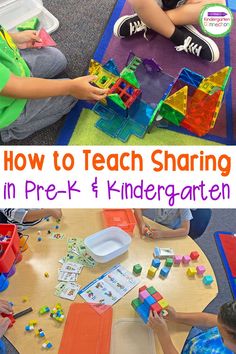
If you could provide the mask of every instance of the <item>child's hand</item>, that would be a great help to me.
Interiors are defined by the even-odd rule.
[[[174,322],[178,321],[177,320],[177,313],[173,307],[169,306],[168,307],[165,311],[167,312],[167,315],[163,317],[166,319]]]
[[[9,314],[11,314],[13,312],[12,307],[9,303],[8,301],[4,300],[1,299],[0,302],[0,313]]]
[[[42,42],[42,41],[38,35],[38,32],[36,31],[31,30],[27,30],[25,31],[19,32],[12,34],[11,35],[14,41],[18,48],[22,49],[29,48],[33,48],[36,41],[37,42]]]
[[[149,327],[151,327],[154,331],[158,332],[163,331],[167,331],[168,333],[168,329],[167,324],[161,313],[159,315],[155,312],[152,312],[151,310],[148,323]]]
[[[159,239],[163,238],[162,231],[157,229],[152,229],[151,232],[150,238],[155,239]]]
[[[4,318],[0,316],[0,338],[4,335],[8,328],[11,322],[9,318],[7,317]]]
[[[84,100],[93,100],[98,101],[104,99],[107,95],[109,90],[107,89],[101,89],[92,85],[91,82],[97,78],[96,76],[92,75],[88,75],[71,80],[71,84],[70,95],[79,99]]]
[[[49,209],[50,215],[51,216],[55,218],[56,219],[61,219],[62,215],[62,213],[61,209]]]

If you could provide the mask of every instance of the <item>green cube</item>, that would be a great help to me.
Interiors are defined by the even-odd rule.
[[[32,30],[36,30],[38,28],[39,24],[39,19],[36,17],[35,17],[31,19],[26,21],[21,24],[17,26],[17,30],[19,31]]]
[[[172,267],[173,263],[173,259],[171,258],[167,258],[165,264],[166,267]]]
[[[141,274],[142,268],[143,267],[139,264],[137,264],[133,266],[133,272],[138,275]]]
[[[149,293],[151,295],[155,294],[157,291],[157,290],[152,286],[146,289]]]
[[[142,304],[142,303],[140,299],[139,298],[135,298],[137,299],[132,300],[131,304],[135,311],[137,308],[138,307]]]

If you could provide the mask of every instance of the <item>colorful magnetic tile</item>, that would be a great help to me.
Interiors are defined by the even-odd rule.
[[[199,275],[203,275],[205,273],[206,269],[204,266],[200,265],[196,267],[197,273]]]
[[[101,66],[106,70],[110,72],[114,75],[119,77],[120,75],[119,71],[116,64],[113,59],[109,59],[104,65]]]
[[[163,103],[160,110],[159,115],[161,116],[175,125],[179,126],[181,122],[184,118],[184,115],[170,106],[164,102]]]
[[[195,72],[194,72],[187,68],[183,68],[180,73],[178,77],[178,79],[179,79],[197,88],[201,82],[204,78],[205,77],[201,75]]]
[[[121,78],[125,80],[133,86],[139,89],[140,88],[140,84],[137,79],[135,75],[134,71],[127,68],[124,68],[120,75]]]
[[[211,75],[204,79],[208,81],[209,81],[213,84],[219,87],[223,90],[224,90],[227,84],[230,74],[232,70],[232,68],[228,66],[226,67],[225,67],[215,73]]]
[[[118,94],[120,98],[123,102],[126,108],[130,108],[131,106],[137,98],[141,93],[141,90],[132,85],[128,82],[125,80],[121,78],[119,78],[116,82],[111,88],[109,92],[109,94],[113,94],[114,93]]]
[[[31,19],[24,22],[17,26],[17,30],[19,31],[32,30],[36,30],[38,27],[40,22],[38,18],[36,17],[32,18]]]
[[[173,94],[168,96],[165,100],[164,103],[168,104],[170,106],[174,109],[181,113],[184,117],[185,116],[187,108],[188,92],[188,86],[185,86]]]
[[[158,259],[153,259],[152,262],[152,266],[158,269],[161,263],[162,262]]]

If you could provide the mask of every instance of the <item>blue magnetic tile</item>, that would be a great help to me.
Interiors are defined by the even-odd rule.
[[[113,59],[109,59],[103,66],[104,69],[112,73],[117,76],[120,76],[120,74],[118,70],[117,66],[114,60]]]
[[[200,84],[204,78],[205,77],[201,75],[190,70],[191,69],[183,68],[180,73],[178,79],[179,79],[197,88]]]

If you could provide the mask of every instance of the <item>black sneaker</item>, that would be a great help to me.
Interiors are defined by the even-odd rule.
[[[174,48],[178,51],[184,51],[187,53],[189,53],[201,58],[210,62],[217,62],[220,56],[219,49],[216,43],[211,39],[201,34],[196,28],[191,25],[185,25],[187,26],[179,27],[179,29],[184,35],[184,41],[182,45],[179,45]]]
[[[144,32],[144,36],[145,35],[147,30],[147,27],[136,14],[133,15],[125,16],[120,17],[116,22],[114,26],[113,32],[115,36],[121,38],[125,38],[130,37],[137,33]]]

